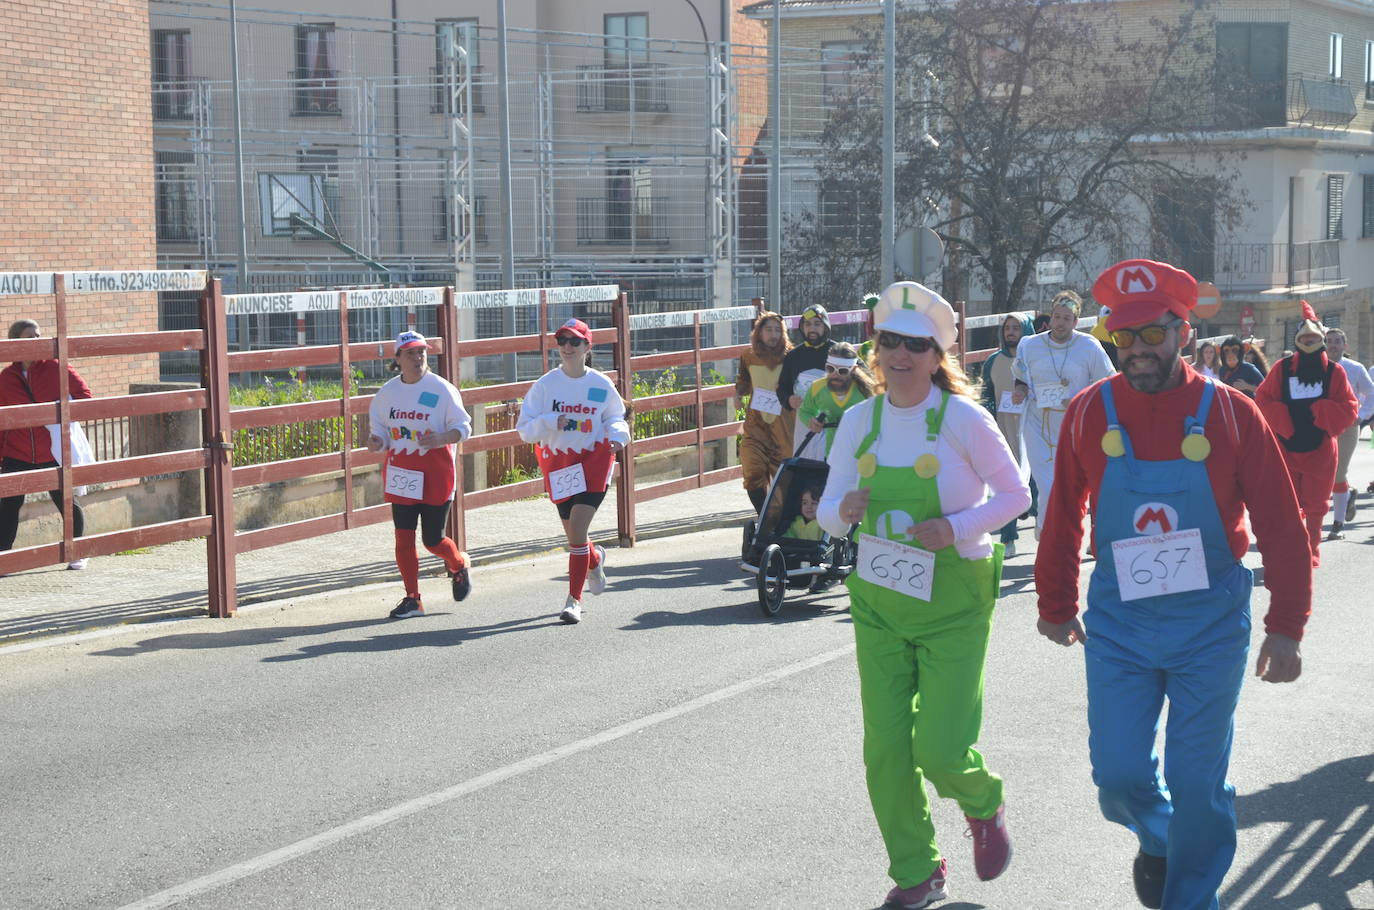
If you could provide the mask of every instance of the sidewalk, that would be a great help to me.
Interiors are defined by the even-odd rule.
[[[0,578],[0,643],[153,619],[206,613],[206,546],[203,540],[181,542],[122,555],[92,558],[83,572],[53,566]],[[394,600],[401,596],[390,521],[243,554],[237,558],[238,606],[387,581],[398,582]],[[561,549],[565,546],[555,507],[542,497],[476,509],[467,515],[468,552],[474,563],[474,596],[482,596],[482,566]],[[638,538],[642,540],[731,525],[740,526],[754,514],[737,480],[646,502],[637,507]],[[616,538],[615,487],[599,509],[592,527],[592,539],[610,547]],[[441,561],[421,550],[421,578],[442,572]],[[389,608],[391,601],[383,597],[377,609]]]

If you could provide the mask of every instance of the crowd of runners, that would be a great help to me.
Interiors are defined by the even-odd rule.
[[[1255,536],[1271,600],[1253,672],[1270,683],[1296,680],[1326,515],[1335,501],[1326,541],[1340,538],[1359,505],[1348,467],[1362,427],[1374,420],[1374,384],[1339,328],[1326,328],[1306,301],[1291,347],[1270,366],[1255,343],[1233,338],[1197,343],[1191,319],[1199,294],[1193,276],[1166,263],[1129,259],[1102,272],[1090,290],[1101,316],[1091,334],[1076,330],[1085,301],[1070,290],[1056,295],[1041,326],[1028,314],[1008,315],[977,383],[960,368],[956,312],[938,293],[906,281],[866,299],[868,340],[860,346],[834,341],[825,307],[806,308],[795,345],[776,311],[759,314],[738,367],[735,390],[748,402],[739,448],[745,492],[757,511],[785,460],[802,453],[829,466],[824,486],[806,487],[786,532],[799,539],[854,538],[858,561],[846,579],[857,648],[867,787],[894,881],[886,905],[917,910],[947,897],[952,861],[937,844],[925,784],[958,803],[967,821],[977,879],[996,879],[1013,859],[1008,789],[975,747],[981,731],[984,665],[1004,560],[1016,556],[1017,522],[1035,514],[1038,631],[1056,645],[1085,648],[1090,763],[1103,815],[1139,838],[1131,874],[1142,906],[1172,910],[1213,910],[1237,842],[1232,787],[1226,780],[1234,715],[1249,654],[1252,571],[1241,562]],[[405,592],[391,617],[423,615],[416,539],[444,564],[457,602],[472,592],[471,561],[444,532],[455,490],[455,454],[473,427],[457,387],[429,370],[427,339],[410,330],[394,339],[392,377],[371,402],[368,448],[384,454],[383,496],[391,504],[397,564]],[[587,533],[630,434],[624,403],[610,379],[591,367],[592,331],[574,318],[555,329],[557,364],[534,383],[521,404],[517,433],[535,448],[546,490],[567,536],[568,589],[558,617],[570,625],[583,619],[584,596],[606,590],[606,553]],[[0,372],[0,406],[91,396],[75,369],[63,378],[51,360],[15,363]],[[52,467],[62,447],[56,432],[10,431],[3,440],[3,471]],[[0,550],[12,546],[22,496],[0,501]],[[11,325],[9,338],[40,337],[36,322]],[[1154,745],[1166,699],[1163,770]],[[1080,598],[1080,569],[1092,564],[1085,598]],[[80,504],[73,509],[75,535],[83,533]]]

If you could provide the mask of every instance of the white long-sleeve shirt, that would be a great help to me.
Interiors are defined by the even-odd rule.
[[[1362,422],[1374,415],[1374,381],[1364,366],[1348,357],[1344,357],[1338,362],[1345,370],[1351,386],[1359,402],[1358,420]]]
[[[991,415],[968,396],[951,395],[938,438],[932,443],[927,440],[926,411],[940,406],[941,390],[934,386],[924,403],[910,408],[895,408],[884,397],[880,439],[869,451],[874,453],[880,466],[911,469],[920,455],[933,452],[941,464],[936,479],[943,516],[950,521],[958,553],[965,558],[983,558],[992,554],[992,542],[988,534],[1024,512],[1030,505],[1030,491],[1004,438]],[[845,411],[836,433],[828,460],[830,467],[827,482],[818,511],[819,522],[832,536],[847,533],[850,524],[839,517],[839,505],[845,494],[859,488],[856,451],[871,428],[876,397]]]
[[[536,381],[523,400],[516,428],[524,442],[539,444],[553,452],[590,450],[603,440],[624,445],[630,441],[630,433],[623,401],[611,381],[599,371],[588,369],[581,377],[571,378],[558,366]]]

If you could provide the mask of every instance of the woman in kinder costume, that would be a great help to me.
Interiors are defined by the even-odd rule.
[[[393,619],[424,615],[418,581],[419,563],[415,546],[416,528],[421,525],[423,543],[427,550],[445,561],[454,601],[461,601],[470,593],[469,558],[444,531],[455,488],[454,446],[471,436],[471,420],[462,403],[458,388],[428,370],[426,339],[415,331],[404,331],[397,336],[394,352],[400,375],[389,380],[376,395],[369,410],[370,434],[366,447],[373,452],[386,450],[384,466],[384,499],[392,504],[395,544],[395,558],[405,586],[405,596],[390,614]]]
[[[889,874],[897,884],[887,896],[889,905],[918,909],[945,897],[946,862],[937,846],[923,781],[928,778],[941,796],[957,800],[972,831],[975,872],[981,880],[995,879],[1010,864],[1011,844],[1005,821],[1002,779],[989,771],[973,746],[980,734],[984,664],[1000,577],[1002,547],[988,535],[1028,508],[1030,492],[994,418],[969,395],[967,378],[948,352],[957,340],[954,311],[942,297],[914,282],[899,282],[884,291],[875,310],[878,361],[887,383],[886,392],[844,412],[829,458],[830,470],[818,517],[829,534],[842,536],[857,522],[861,530],[857,571],[849,576],[864,720],[864,756],[870,800],[890,859]]]
[[[771,311],[765,311],[756,318],[750,334],[750,348],[741,355],[735,384],[736,394],[750,397],[739,448],[745,490],[756,512],[762,510],[770,481],[783,460],[791,456],[793,447],[792,430],[794,412],[783,410],[776,390],[783,357],[791,347],[781,315]]]
[[[608,377],[590,367],[591,330],[585,323],[571,318],[554,333],[561,365],[542,376],[525,395],[516,427],[523,440],[534,443],[547,490],[558,510],[569,545],[569,592],[559,619],[571,625],[581,621],[583,585],[597,596],[605,590],[605,552],[601,546],[589,546],[588,532],[593,516],[606,495],[617,454],[630,439],[623,401]]]

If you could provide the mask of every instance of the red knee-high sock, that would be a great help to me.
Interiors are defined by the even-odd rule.
[[[419,568],[419,561],[415,546],[416,531],[399,529],[394,529],[395,541],[395,558],[403,580],[407,596],[419,599],[420,595],[418,586]]]
[[[589,547],[586,543],[582,545],[569,548],[569,592],[573,598],[579,601],[582,599],[583,590],[589,566]]]
[[[600,552],[597,546],[593,543],[589,542],[588,546],[589,550],[589,569],[595,569],[601,562]]]
[[[448,571],[455,572],[468,564],[468,559],[466,554],[458,549],[455,542],[451,538],[445,537],[435,546],[425,548],[432,554],[440,557],[445,561]]]

